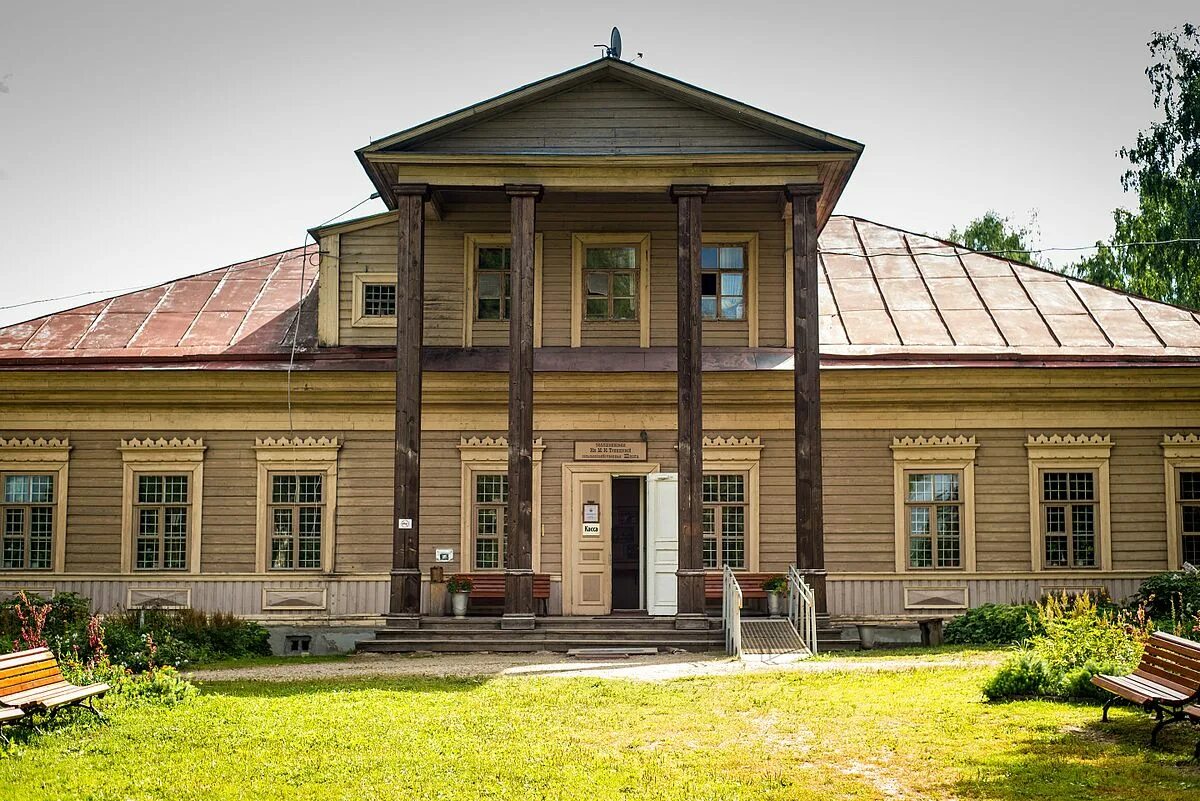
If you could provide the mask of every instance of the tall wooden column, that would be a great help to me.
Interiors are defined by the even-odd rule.
[[[703,509],[702,489],[703,481],[701,258],[702,230],[702,205],[707,186],[672,186],[671,195],[677,206],[678,281],[677,316],[678,491],[678,598],[676,628],[699,628],[708,626],[705,614],[702,513]]]
[[[817,245],[817,204],[822,186],[797,184],[785,187],[792,211],[790,222],[793,234],[793,320],[794,332],[796,559],[797,567],[814,589],[818,614],[827,613],[825,564],[824,560],[820,387],[819,307]]]
[[[398,213],[397,289],[396,294],[396,395],[393,530],[393,554],[389,606],[389,625],[414,628],[419,626],[421,578],[419,555],[420,527],[420,471],[422,382],[421,355],[423,338],[424,204],[429,194],[427,185],[400,185],[393,187]]]
[[[510,185],[505,188],[510,200],[511,213],[510,306],[508,438],[508,504],[506,525],[507,541],[505,556],[505,608],[500,627],[507,629],[534,629],[533,567],[532,556],[533,532],[533,422],[535,247],[535,207],[543,188],[535,185]]]

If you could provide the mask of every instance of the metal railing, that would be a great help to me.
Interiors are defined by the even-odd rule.
[[[788,617],[794,627],[811,654],[817,655],[817,630],[815,596],[813,590],[793,564],[788,570]]]
[[[726,564],[723,571],[722,616],[722,625],[725,635],[725,642],[727,654],[734,655],[741,657],[742,653],[741,638],[741,610],[743,603],[743,595],[739,584],[731,568]]]

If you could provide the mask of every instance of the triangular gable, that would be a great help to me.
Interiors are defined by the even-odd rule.
[[[825,152],[860,153],[862,145],[707,91],[659,73],[607,57],[520,88],[386,138],[360,150],[360,156],[375,152],[510,153],[636,154],[762,152]]]

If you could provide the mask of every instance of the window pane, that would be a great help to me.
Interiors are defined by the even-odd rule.
[[[702,479],[702,498],[704,502],[715,502],[719,499],[718,488],[718,476],[714,474],[705,474]]]
[[[636,249],[632,247],[602,247],[600,248],[588,248],[585,257],[585,266],[590,269],[632,269],[636,267]]]
[[[1200,500],[1200,472],[1188,471],[1181,471],[1179,474],[1179,499],[1184,501],[1193,500]]]
[[[910,543],[909,562],[911,567],[918,568],[932,567],[932,539],[930,531],[929,509],[925,507],[911,507],[909,511],[909,527]]]
[[[615,298],[612,302],[613,312],[612,316],[614,320],[631,320],[636,318],[636,313],[634,303],[632,299],[624,298]]]
[[[184,475],[176,475],[174,476],[165,476],[163,481],[164,503],[188,503],[188,476]]]
[[[938,501],[959,501],[959,481],[958,474],[954,473],[946,474],[934,474],[934,499]]]
[[[718,567],[716,553],[715,508],[707,507],[702,510],[703,566],[708,569],[714,569]]]
[[[1181,506],[1181,529],[1184,534],[1200,534],[1200,505],[1189,504]]]
[[[394,316],[396,312],[396,286],[392,284],[363,284],[363,315],[369,317],[381,317]]]
[[[612,293],[613,297],[622,298],[631,298],[634,293],[633,276],[628,273],[617,273],[612,275]]]
[[[744,476],[737,474],[730,474],[718,476],[720,500],[724,502],[740,503],[744,501],[745,497],[744,482]]]
[[[718,280],[718,273],[701,273],[701,292],[702,296],[714,296],[717,294]]]
[[[733,295],[740,296],[744,294],[743,289],[743,275],[740,273],[722,273],[720,281],[722,295]]]
[[[1045,472],[1043,475],[1043,499],[1049,501],[1063,501],[1068,500],[1068,474],[1061,472]]]
[[[476,531],[477,535],[488,536],[494,536],[499,534],[499,510],[493,507],[477,508],[476,521]]]
[[[588,298],[586,302],[586,315],[587,319],[601,320],[608,319],[609,313],[609,308],[607,298]]]
[[[716,319],[717,315],[717,299],[714,297],[703,297],[701,307],[702,319]]]
[[[297,498],[298,496],[298,503],[305,504],[318,504],[322,502],[322,484],[323,476],[319,475],[302,475],[297,477],[298,483]]]
[[[33,503],[53,503],[53,477],[48,475],[36,475],[29,477],[30,483],[30,501]]]
[[[502,297],[503,281],[503,273],[483,273],[478,276],[478,295],[480,299],[498,299]]]
[[[187,507],[172,507],[165,510],[165,515],[163,541],[163,568],[168,569],[182,569],[186,567],[187,513]]]
[[[479,247],[477,253],[479,270],[505,270],[509,268],[511,250],[506,247]]]
[[[719,264],[719,248],[716,246],[704,246],[701,250],[701,265],[702,269],[716,269]]]
[[[293,475],[272,475],[272,503],[294,503],[296,500],[297,486],[297,478]]]
[[[1077,505],[1072,508],[1072,537],[1073,549],[1072,557],[1076,566],[1083,567],[1091,567],[1096,565],[1094,514],[1094,507],[1090,505]]]
[[[937,506],[937,567],[955,568],[960,566],[960,520],[959,507],[953,505]]]
[[[1184,562],[1191,564],[1195,566],[1200,566],[1200,535],[1187,535],[1182,538],[1182,558]]]
[[[1067,554],[1066,513],[1066,508],[1061,506],[1047,506],[1044,510],[1045,542],[1045,565],[1051,567],[1058,567],[1067,566],[1068,562]]]
[[[138,475],[138,503],[163,503],[163,481],[161,476],[147,475]]]
[[[482,298],[478,301],[477,318],[482,321],[487,320],[499,320],[503,319],[502,312],[502,301],[499,299],[486,299]]]
[[[34,507],[30,511],[29,550],[29,569],[49,569],[51,565],[53,522],[53,507]]]
[[[743,269],[745,265],[745,248],[742,246],[726,246],[721,248],[720,257],[720,268],[724,270],[729,269]]]
[[[30,497],[29,476],[15,475],[9,475],[4,477],[4,499],[5,503],[28,503]]]
[[[745,533],[744,506],[728,506],[722,508],[721,539],[723,564],[728,564],[731,568],[740,569],[745,568]]]
[[[609,280],[611,276],[609,274],[600,272],[592,272],[587,274],[586,279],[586,290],[589,297],[607,297],[609,293]]]
[[[271,567],[275,569],[289,569],[293,567],[293,550],[292,546],[293,522],[293,510],[289,508],[278,508],[273,510],[273,525]]]
[[[1069,486],[1070,500],[1075,501],[1087,501],[1094,500],[1094,475],[1090,472],[1074,472],[1069,474]]]
[[[475,563],[476,569],[495,569],[500,567],[499,546],[497,539],[493,538],[480,538],[476,540]]]
[[[24,540],[25,510],[9,508],[5,510],[3,546],[3,568],[20,569],[24,567]]]
[[[477,474],[476,479],[476,502],[481,503],[495,503],[500,504],[507,503],[507,474]]]
[[[933,474],[917,473],[913,473],[908,475],[908,491],[907,500],[913,502],[929,502],[933,500]]]
[[[300,507],[299,514],[299,545],[298,567],[302,569],[319,569],[321,565],[321,550],[322,508],[317,506]]]
[[[721,301],[720,318],[728,320],[740,320],[744,318],[744,300],[740,297],[722,297]]]

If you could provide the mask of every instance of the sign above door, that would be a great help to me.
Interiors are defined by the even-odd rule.
[[[575,441],[575,460],[580,461],[645,461],[647,457],[647,444],[639,440],[626,441],[622,440],[606,440],[602,441]]]

